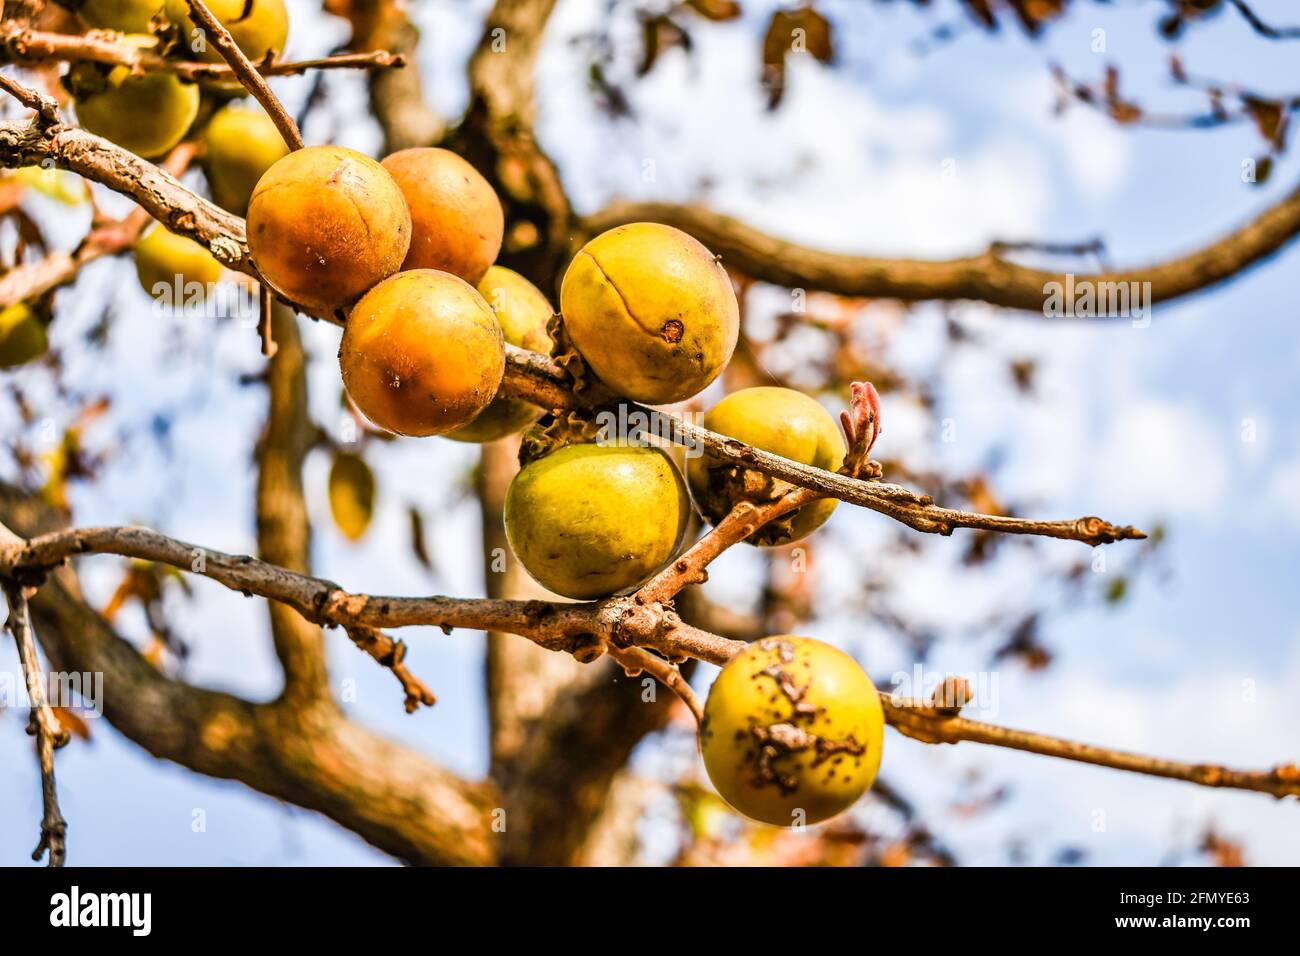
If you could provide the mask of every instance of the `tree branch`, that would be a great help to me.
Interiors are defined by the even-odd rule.
[[[628,222],[653,221],[671,225],[690,233],[721,258],[729,268],[757,280],[789,288],[815,289],[852,297],[899,299],[905,301],[976,300],[1007,308],[1043,313],[1049,283],[1067,284],[1067,274],[1023,266],[1004,259],[993,250],[974,256],[943,261],[859,256],[817,250],[775,237],[736,219],[696,205],[619,202],[580,220],[581,232],[591,235]],[[1074,288],[1086,282],[1103,289],[1108,284],[1150,283],[1150,303],[1166,301],[1214,287],[1277,253],[1300,232],[1300,189],[1295,189],[1252,219],[1213,242],[1184,255],[1132,269],[1073,275]]]
[[[344,625],[395,626],[421,624],[504,630],[526,637],[549,649],[566,651],[583,661],[593,660],[609,647],[618,652],[631,648],[656,650],[668,663],[693,658],[722,666],[748,645],[691,627],[662,605],[643,605],[628,597],[575,604],[479,599],[377,597],[344,592],[339,586],[249,559],[193,547],[148,530],[129,528],[63,530],[0,546],[0,576],[32,583],[63,558],[82,553],[114,553],[168,564],[213,578],[229,588],[285,602],[313,620]],[[1185,764],[1087,745],[1050,736],[969,721],[931,703],[900,702],[882,692],[887,722],[909,737],[932,743],[975,742],[1206,785],[1268,793],[1278,797],[1300,795],[1300,768],[1285,764],[1268,771],[1243,771],[1202,764]],[[561,721],[563,708],[575,706],[575,696],[559,698],[544,720]],[[603,723],[587,719],[589,729]]]
[[[290,150],[302,149],[305,145],[295,120],[290,116],[271,89],[265,78],[253,65],[236,43],[229,32],[211,12],[202,0],[186,0],[191,21],[207,35],[208,40],[226,62],[237,79],[261,105],[276,126]]]
[[[63,867],[66,856],[66,824],[58,803],[54,763],[54,750],[67,742],[68,734],[57,721],[46,696],[44,677],[36,652],[27,595],[23,586],[5,580],[3,588],[9,609],[7,625],[15,640],[23,670],[30,703],[28,733],[35,737],[41,780],[43,810],[40,839],[31,857],[38,861],[48,851],[50,868]],[[10,531],[0,524],[0,537],[9,538]]]
[[[31,29],[14,21],[0,22],[0,61],[33,65],[51,61],[66,62],[94,62],[112,66],[126,66],[134,70],[171,73],[187,81],[228,81],[238,78],[230,65],[176,59],[124,42],[119,34],[108,31],[92,31],[84,35],[62,34]],[[263,76],[291,76],[319,69],[360,69],[380,72],[407,67],[406,56],[385,50],[372,50],[297,61],[279,61],[267,58],[252,65]]]

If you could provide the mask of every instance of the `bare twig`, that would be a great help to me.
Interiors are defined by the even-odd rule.
[[[420,705],[433,706],[437,700],[432,690],[410,671],[404,663],[407,646],[403,641],[393,639],[379,629],[362,626],[351,626],[346,628],[346,632],[355,645],[378,663],[392,672],[402,686],[405,695],[404,704],[407,713],[414,713]]]
[[[265,78],[240,49],[226,29],[209,10],[202,0],[188,0],[191,21],[206,33],[209,41],[217,50],[230,67],[235,76],[262,106],[274,122],[282,137],[291,150],[303,149],[305,145],[295,121],[288,113],[268,85]]]
[[[35,111],[42,126],[55,126],[62,121],[57,102],[47,95],[22,85],[7,76],[0,74],[0,89],[12,96],[25,106]]]
[[[31,857],[38,861],[48,850],[50,867],[63,867],[66,855],[66,823],[59,808],[54,767],[54,750],[68,741],[68,733],[60,725],[51,708],[46,695],[44,678],[36,652],[28,605],[27,594],[23,586],[11,580],[4,580],[3,588],[9,608],[8,627],[15,640],[23,669],[30,703],[28,733],[35,735],[42,786],[43,811],[40,840]]]
[[[628,677],[634,677],[643,672],[647,673],[674,692],[690,711],[694,717],[697,724],[703,719],[703,708],[699,700],[677,666],[639,647],[629,647],[625,648],[611,647],[608,651],[609,655],[621,665]]]
[[[264,282],[259,282],[259,321],[258,328],[261,352],[268,359],[274,357],[278,348],[273,336],[272,325],[273,311],[273,304],[272,291],[269,285]]]
[[[685,586],[707,582],[707,565],[733,545],[742,541],[771,521],[818,499],[819,495],[810,489],[799,488],[788,491],[772,501],[762,504],[741,501],[713,528],[705,534],[689,549],[638,589],[634,599],[643,604],[664,603],[672,599]]]
[[[1288,27],[1278,28],[1270,25],[1264,21],[1246,4],[1245,0],[1228,0],[1235,7],[1255,32],[1269,39],[1295,39],[1300,38],[1300,27]]]
[[[238,78],[228,64],[176,59],[123,41],[120,35],[106,31],[95,31],[82,35],[56,33],[32,29],[13,21],[0,22],[0,61],[30,64],[49,62],[93,62],[113,66],[126,66],[133,70],[171,73],[189,81],[227,81]],[[295,61],[278,61],[269,55],[252,65],[262,76],[282,76],[299,75],[310,70],[348,69],[379,70],[406,67],[406,57],[383,50],[376,50]]]
[[[1268,771],[1242,771],[1211,764],[1190,764],[1089,745],[1047,735],[997,726],[956,716],[932,704],[915,701],[900,701],[882,692],[881,696],[887,722],[905,735],[927,743],[955,743],[967,741],[1002,747],[1132,772],[1181,780],[1201,785],[1264,792],[1280,798],[1300,796],[1300,769],[1294,764],[1279,765]]]

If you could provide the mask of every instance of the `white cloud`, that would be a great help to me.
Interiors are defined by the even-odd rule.
[[[1227,484],[1226,450],[1220,438],[1212,431],[1207,416],[1191,406],[1155,398],[1145,400],[1116,412],[1095,454],[1092,486],[1107,500],[1124,502],[1130,511],[1144,507],[1167,512],[1204,513],[1219,503]]]

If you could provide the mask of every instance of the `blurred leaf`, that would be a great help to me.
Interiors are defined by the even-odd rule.
[[[1252,96],[1243,96],[1242,101],[1246,113],[1250,116],[1262,138],[1275,150],[1280,151],[1284,149],[1288,112],[1284,104],[1277,100],[1256,98]]]
[[[343,535],[353,541],[359,540],[366,532],[373,516],[375,492],[375,483],[372,471],[361,456],[353,453],[340,452],[335,455],[328,479],[328,494],[332,517]]]
[[[408,511],[410,524],[412,552],[421,566],[428,570],[433,570],[433,565],[426,544],[425,531],[423,519],[418,509],[414,506],[409,506]]]
[[[57,720],[62,727],[71,734],[83,740],[90,741],[90,728],[84,719],[74,711],[65,707],[55,706],[51,708]]]
[[[771,18],[764,38],[762,84],[768,95],[767,109],[775,109],[783,99],[785,88],[786,57],[792,53],[808,53],[824,64],[832,62],[834,57],[831,26],[828,20],[810,6],[803,6],[792,10],[778,9]]]
[[[645,16],[642,21],[643,56],[637,70],[637,76],[643,76],[649,73],[662,53],[675,47],[689,53],[692,48],[692,42],[689,34],[666,14],[655,16]]]
[[[1105,592],[1105,602],[1112,604],[1117,604],[1123,601],[1128,591],[1128,579],[1124,576],[1118,576],[1109,582]]]
[[[1272,157],[1265,156],[1256,161],[1255,174],[1251,184],[1258,186],[1266,184],[1271,177],[1274,164]]]
[[[739,3],[734,0],[686,0],[685,6],[693,10],[700,15],[710,20],[718,22],[728,21],[739,17],[742,11]]]

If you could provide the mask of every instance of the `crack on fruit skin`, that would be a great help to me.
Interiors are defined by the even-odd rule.
[[[626,298],[618,286],[600,264],[592,253],[585,248],[579,252],[589,258],[603,279],[615,293],[619,300],[624,312],[633,323],[649,333],[651,331],[632,311]]]

